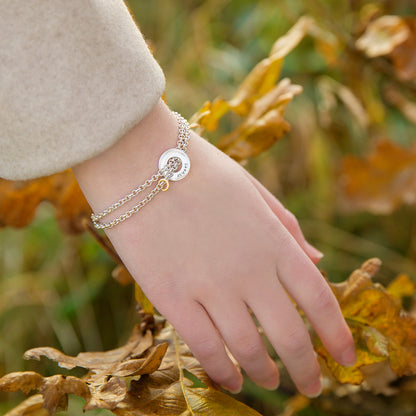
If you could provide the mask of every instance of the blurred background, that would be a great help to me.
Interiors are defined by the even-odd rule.
[[[166,100],[171,107],[189,118],[207,101],[219,96],[230,100],[244,78],[257,63],[268,55],[275,40],[285,34],[304,14],[313,17],[324,35],[307,37],[285,58],[282,76],[303,87],[303,92],[289,103],[285,115],[292,129],[268,151],[248,161],[245,166],[297,216],[307,239],[326,255],[320,265],[332,281],[342,281],[367,258],[378,257],[384,262],[377,279],[385,284],[402,271],[416,279],[415,201],[409,197],[406,205],[394,192],[394,165],[390,179],[393,187],[384,196],[391,204],[385,209],[372,205],[378,195],[351,199],[345,191],[345,182],[352,179],[346,173],[346,158],[352,156],[363,158],[372,153],[380,140],[388,141],[410,155],[415,144],[416,110],[412,107],[416,94],[413,75],[402,75],[398,62],[386,57],[372,59],[366,51],[357,51],[356,43],[371,22],[384,15],[411,16],[416,14],[414,0],[367,1],[361,0],[239,0],[155,0],[151,1],[129,0],[128,5],[167,77]],[[29,348],[47,345],[63,350],[67,354],[113,348],[124,343],[137,318],[133,289],[119,285],[111,276],[114,263],[88,234],[74,236],[63,234],[57,224],[50,205],[42,204],[32,224],[24,229],[2,228],[0,235],[0,374],[32,369],[46,375],[55,373],[58,367],[46,360],[39,363],[23,361],[22,354]],[[292,392],[269,393],[260,390],[248,383],[240,398],[266,415],[277,415]],[[214,143],[238,124],[237,117],[230,116],[222,121],[218,130],[204,136]],[[19,402],[23,396],[0,394],[0,415]],[[411,171],[404,193],[413,195],[416,189],[416,172]],[[73,399],[69,415],[80,414],[83,402]],[[317,415],[333,414],[311,407],[301,414]],[[405,168],[415,169],[416,157]],[[110,414],[107,410],[89,414]]]

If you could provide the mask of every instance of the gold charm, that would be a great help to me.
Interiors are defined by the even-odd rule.
[[[163,178],[159,180],[158,185],[158,186],[162,188],[160,189],[164,192],[168,190],[170,185],[168,180]]]

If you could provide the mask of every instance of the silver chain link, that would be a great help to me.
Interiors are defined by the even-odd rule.
[[[167,164],[148,179],[128,194],[97,214],[92,214],[91,219],[95,228],[100,229],[108,229],[113,227],[124,221],[142,209],[146,205],[161,191],[166,191],[169,187],[169,180],[177,169],[180,163],[179,159],[170,159]],[[189,123],[178,112],[173,112],[178,122],[178,136],[176,148],[185,152],[188,148],[190,137],[190,130]],[[155,183],[157,180],[158,182],[148,195],[135,206],[110,222],[101,222],[100,220],[116,210],[128,202]]]

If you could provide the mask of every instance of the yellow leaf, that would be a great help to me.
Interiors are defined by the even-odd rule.
[[[409,276],[405,274],[400,274],[388,285],[387,290],[391,294],[395,296],[400,299],[404,297],[410,297],[414,295],[416,288],[415,283],[411,280]]]
[[[217,146],[220,149],[236,160],[241,161],[258,155],[269,148],[287,132],[290,130],[290,126],[286,121],[283,116],[286,106],[293,98],[297,94],[301,93],[301,87],[291,84],[289,79],[284,79],[267,93],[254,102],[246,119],[238,128],[229,134],[221,138]]]
[[[352,367],[344,367],[335,362],[329,355],[319,340],[314,337],[314,344],[317,351],[325,361],[333,376],[339,381],[344,383],[359,384],[365,379],[361,368],[367,365],[387,360],[396,376],[411,375],[416,375],[416,319],[407,314],[401,307],[401,302],[380,285],[373,283],[371,279],[377,271],[381,263],[378,259],[372,259],[364,263],[361,268],[353,272],[346,282],[339,284],[330,284],[340,305],[344,317],[349,325],[355,341],[357,356],[357,363]]]
[[[391,212],[403,203],[416,204],[416,145],[408,148],[401,147],[389,141],[385,140],[377,143],[373,152],[363,159],[352,156],[345,157],[342,167],[340,185],[344,204],[346,208],[353,210],[367,210],[374,213],[387,214]]]
[[[230,107],[239,115],[246,116],[250,111],[254,103],[261,97],[273,88],[280,75],[284,57],[295,48],[304,37],[313,23],[313,19],[306,17],[302,17],[289,31],[287,34],[280,38],[274,43],[269,56],[256,65],[256,66],[243,81],[233,98],[229,102]]]
[[[141,307],[145,313],[153,315],[155,312],[154,308],[152,304],[142,290],[138,284],[136,282],[135,287],[135,298],[138,303]]]
[[[197,124],[207,131],[213,131],[217,129],[219,121],[230,109],[229,105],[226,101],[219,97],[212,102],[206,101],[199,111],[192,116],[190,120],[190,124]]]

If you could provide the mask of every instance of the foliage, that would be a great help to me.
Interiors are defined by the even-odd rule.
[[[0,379],[0,389],[7,391],[21,390],[26,394],[36,389],[40,394],[28,399],[19,406],[19,414],[43,415],[45,408],[50,416],[60,409],[67,410],[68,394],[75,394],[86,400],[83,410],[108,409],[116,415],[158,415],[162,414],[177,415],[197,414],[204,415],[258,415],[258,413],[221,392],[213,385],[186,346],[180,339],[171,326],[165,325],[155,338],[148,329],[143,336],[140,329],[136,326],[127,344],[120,348],[102,353],[98,352],[82,353],[75,357],[68,356],[52,348],[37,348],[26,352],[25,358],[39,359],[42,355],[54,360],[63,368],[82,367],[90,371],[82,378],[59,375],[44,377],[34,372],[11,373]],[[197,376],[201,386],[195,386],[193,382],[184,375],[184,370]],[[13,414],[14,409],[7,415]]]
[[[199,106],[201,97],[218,96],[202,105],[191,119],[195,129],[211,138],[219,148],[249,168],[299,216],[313,219],[302,223],[307,236],[327,254],[324,265],[332,279],[344,277],[362,259],[376,255],[383,258],[385,266],[379,277],[384,281],[404,270],[416,276],[414,234],[409,226],[414,221],[416,156],[414,144],[414,126],[416,122],[416,20],[411,2],[329,1],[305,0],[251,2],[189,1],[183,2],[156,0],[153,5],[132,0],[130,5],[155,45],[155,51],[167,74],[168,84],[167,99],[176,109],[190,113]],[[219,390],[206,377],[196,361],[171,328],[153,317],[153,307],[136,285],[136,298],[143,308],[141,324],[124,347],[104,353],[81,353],[75,358],[48,347],[29,350],[26,357],[37,358],[44,355],[66,367],[83,367],[89,371],[85,376],[52,375],[44,378],[37,372],[12,373],[0,379],[0,388],[7,390],[38,391],[8,413],[9,416],[54,414],[55,410],[66,407],[68,394],[77,394],[85,399],[85,409],[104,408],[121,415],[158,414],[258,414]],[[271,410],[256,403],[263,413],[289,415],[314,409],[340,415],[413,414],[416,404],[407,396],[415,392],[416,327],[413,302],[415,288],[411,279],[402,273],[386,287],[372,281],[381,263],[374,258],[352,273],[346,282],[331,285],[354,336],[359,359],[353,368],[341,367],[331,359],[316,336],[311,333],[324,373],[324,396],[313,401],[297,395]],[[64,233],[79,234],[87,230],[117,264],[112,276],[121,284],[128,285],[132,280],[108,240],[93,231],[88,222],[89,209],[71,173],[67,172],[40,180],[14,183],[0,180],[0,226],[27,227],[41,201],[51,202]],[[282,376],[282,389],[287,393],[294,393],[290,382]],[[393,397],[389,404],[379,397],[379,393]],[[246,391],[250,405],[255,393],[253,389]],[[276,32],[283,33],[283,27],[288,31],[275,42]],[[166,13],[153,15],[162,5]],[[262,60],[266,47],[271,52]],[[268,150],[277,142],[276,150]]]

